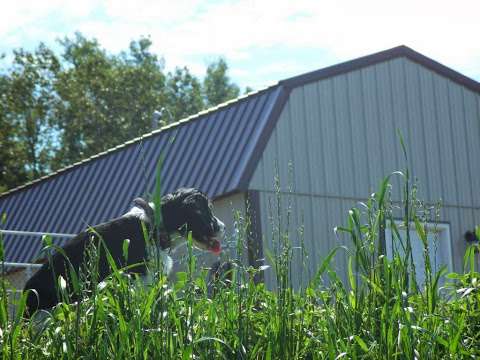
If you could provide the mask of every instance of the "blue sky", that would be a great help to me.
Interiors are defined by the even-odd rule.
[[[78,30],[88,37],[95,37],[109,51],[114,53],[126,49],[130,41],[148,35],[153,42],[153,51],[165,59],[167,69],[186,65],[198,76],[203,76],[207,63],[223,55],[230,65],[232,78],[243,87],[248,85],[258,89],[279,80],[403,44],[408,46],[475,79],[480,81],[480,20],[480,0],[447,1],[441,0],[356,0],[313,1],[305,0],[185,1],[143,0],[127,1],[71,0],[29,1],[17,0],[2,3],[0,18],[0,52],[9,54],[12,49],[20,47],[32,49],[41,41],[53,46],[55,39],[71,36]]]

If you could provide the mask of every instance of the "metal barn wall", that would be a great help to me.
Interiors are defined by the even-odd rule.
[[[418,178],[418,198],[433,203],[442,200],[441,221],[450,222],[455,270],[460,268],[466,246],[463,236],[464,232],[480,222],[480,108],[480,95],[406,58],[398,58],[301,86],[293,89],[250,183],[250,188],[261,191],[262,219],[267,219],[268,198],[273,196],[276,162],[282,190],[292,184],[294,215],[304,212],[305,244],[311,257],[310,270],[316,269],[318,262],[333,246],[342,242],[333,235],[333,228],[345,222],[348,209],[377,189],[382,178],[393,171],[405,169],[397,129],[403,133],[409,156],[409,166],[413,177]],[[400,184],[398,177],[393,180],[393,197],[399,200]],[[263,236],[269,238],[272,231],[271,226],[262,220]],[[338,266],[344,266],[345,258],[340,257]]]

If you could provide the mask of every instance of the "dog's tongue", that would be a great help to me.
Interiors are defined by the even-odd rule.
[[[218,240],[214,240],[213,242],[213,246],[211,247],[210,251],[216,255],[218,255],[220,254],[222,250],[221,249],[221,245],[219,241]]]

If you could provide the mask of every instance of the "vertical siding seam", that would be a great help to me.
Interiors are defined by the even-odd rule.
[[[411,131],[412,131],[411,127],[412,127],[411,123],[410,108],[408,99],[407,80],[406,62],[405,59],[402,63],[402,74],[401,78],[402,80],[405,99],[405,103],[406,111],[405,110],[406,119],[407,137],[408,135],[407,144],[408,146],[406,150],[407,154],[408,158],[407,166],[410,170],[410,181],[412,181],[411,175],[415,175],[415,170],[413,167],[413,160],[411,156],[408,156],[411,152],[412,146],[412,136]]]
[[[275,157],[271,160],[273,160],[273,174],[274,178],[278,176],[280,176],[280,166],[279,162],[280,162],[279,158],[280,154],[279,145],[279,134],[278,136],[279,129],[279,125],[281,121],[284,121],[284,112],[287,111],[288,107],[290,106],[289,102],[290,102],[291,97],[290,97],[285,105],[284,109],[283,110],[279,116],[281,116],[280,117],[275,128],[273,132],[275,144],[275,150],[273,154],[271,154]],[[266,183],[264,188],[268,189],[268,187]],[[273,179],[269,180],[272,181],[276,181]]]
[[[441,152],[441,144],[440,146],[441,139],[440,130],[438,124],[438,117],[439,119],[438,111],[439,111],[437,103],[436,94],[436,88],[433,74],[430,73],[430,77],[429,77],[431,84],[432,93],[432,97],[434,112],[434,120],[435,118],[434,124],[435,132],[437,139],[437,153],[439,157],[438,165],[440,173],[440,177],[439,182],[440,180],[441,198],[441,204],[444,200],[444,195],[446,191],[444,181],[442,174],[444,173],[444,164],[440,156]]]
[[[467,127],[468,127],[467,115],[465,105],[465,88],[461,86],[461,97],[462,99],[461,114],[464,125],[464,136],[467,147],[466,155],[467,159],[467,167],[468,175],[467,180],[469,184],[470,192],[470,201],[471,205],[474,205],[473,196],[474,191],[473,187],[472,176],[472,170],[470,164],[470,153],[469,149],[473,149],[473,144],[469,144],[469,137],[467,133],[468,131]],[[478,173],[477,176],[480,176]]]
[[[283,134],[283,136],[286,136],[288,140],[289,150],[291,159],[282,159],[287,161],[287,181],[292,183],[290,184],[287,183],[287,186],[291,186],[292,189],[296,189],[298,185],[295,180],[296,172],[296,160],[295,151],[294,146],[295,148],[294,140],[292,124],[295,117],[293,113],[294,111],[294,106],[290,106],[288,110],[288,120],[287,122],[288,134]],[[293,97],[295,97],[292,91],[289,101],[298,101]],[[296,125],[297,130],[299,125]]]
[[[390,113],[393,132],[393,139],[396,140],[394,146],[393,145],[394,150],[395,162],[394,167],[394,171],[400,171],[400,156],[397,142],[399,143],[398,135],[396,130],[399,130],[397,126],[395,114],[394,95],[393,79],[392,72],[393,71],[392,67],[392,61],[387,62],[387,82],[389,86],[390,92],[390,96],[388,97],[390,104],[389,109],[390,107]],[[399,194],[401,194],[401,191],[399,187]],[[399,186],[401,181],[398,181]]]
[[[422,134],[423,143],[422,145],[424,153],[424,158],[426,163],[422,165],[424,167],[426,179],[421,180],[426,188],[426,197],[429,201],[433,201],[433,198],[431,188],[431,176],[429,172],[429,166],[426,164],[429,160],[427,145],[427,139],[425,130],[425,126],[426,118],[422,87],[421,77],[420,72],[420,66],[417,64],[415,64],[416,83],[419,93],[419,103],[421,120],[420,122],[420,126]]]
[[[452,110],[453,112],[451,101],[451,97],[450,84],[448,80],[447,79],[445,83],[446,87],[446,93],[448,108],[448,120],[450,127],[450,135],[451,133],[450,139],[452,147],[453,158],[454,162],[453,164],[455,172],[454,180],[455,182],[456,204],[461,204],[458,186],[458,178],[456,172],[456,168],[455,164],[456,154],[455,143],[453,133],[454,135],[453,124],[453,117]],[[457,221],[459,220],[458,218]]]
[[[315,99],[316,109],[318,116],[317,120],[319,124],[318,125],[318,129],[320,133],[318,136],[319,139],[322,139],[320,144],[321,148],[320,154],[322,163],[320,169],[321,173],[320,175],[322,178],[322,183],[324,187],[323,191],[327,190],[326,177],[326,164],[325,153],[323,150],[323,145],[324,141],[322,141],[323,139],[322,129],[322,125],[321,123],[323,119],[322,120],[321,108],[319,99],[320,99],[319,83],[318,81],[315,85]]]
[[[393,64],[389,63],[389,71],[388,71],[390,90],[390,98],[391,106],[390,106],[392,121],[393,126],[392,126],[394,134],[394,138],[397,139],[397,144],[395,147],[395,152],[396,166],[400,167],[401,159],[402,155],[400,150],[398,146],[400,143],[398,136],[398,133],[399,129],[397,126],[396,118],[396,114],[394,102],[394,92],[393,77],[394,79],[392,72],[393,72],[392,65]]]
[[[305,87],[303,85],[302,90],[302,105],[304,109],[304,117],[303,121],[304,125],[303,127],[305,140],[304,145],[305,143],[304,149],[306,157],[308,186],[308,190],[309,192],[313,191],[312,182],[312,177],[311,164],[312,164],[310,155],[309,150],[311,139],[309,135],[311,135],[308,130],[308,125],[311,120],[312,119],[308,119],[307,112],[307,108],[305,91]]]
[[[335,153],[336,167],[335,165],[336,173],[336,178],[338,182],[338,192],[343,194],[343,189],[341,175],[339,152],[338,141],[338,126],[337,122],[338,120],[336,114],[336,107],[337,105],[335,99],[335,86],[334,81],[330,78],[330,91],[332,102],[332,111],[333,125],[334,127],[333,132],[337,137],[337,139],[334,139],[335,147]]]
[[[355,185],[358,179],[357,176],[359,176],[357,168],[358,167],[358,163],[355,159],[353,135],[353,120],[352,111],[353,111],[349,94],[350,94],[349,90],[351,86],[350,82],[350,78],[346,75],[346,91],[347,111],[346,113],[349,130],[350,155],[351,156],[352,166],[351,168],[353,173],[352,175],[353,183],[352,194],[356,195],[357,191]]]
[[[316,259],[318,255],[315,242],[316,235],[313,230],[313,224],[315,223],[313,211],[313,200],[310,196],[308,199],[309,211],[309,222],[310,220],[309,226],[310,234],[309,239],[310,247],[312,252],[311,257]],[[309,270],[312,268],[308,267],[309,272],[308,276],[309,278],[312,276],[312,272]],[[306,238],[305,233],[307,228],[305,225],[304,230],[304,239]],[[316,261],[312,259],[312,260],[309,261],[312,262],[313,260],[313,264],[316,264]],[[309,260],[308,257],[307,260]]]
[[[378,66],[373,66],[373,81],[374,87],[373,89],[375,102],[376,122],[378,128],[379,136],[380,153],[381,173],[383,174],[379,175],[383,178],[386,174],[386,160],[384,156],[385,151],[388,151],[384,143],[385,141],[385,134],[383,134],[383,126],[382,121],[385,121],[380,118],[379,90],[378,88],[379,84],[377,74],[378,70]]]
[[[360,96],[361,100],[360,104],[361,108],[362,120],[363,137],[365,141],[361,142],[365,144],[365,150],[367,171],[367,179],[368,184],[366,184],[368,188],[367,191],[370,190],[371,185],[370,172],[371,174],[369,163],[370,165],[370,161],[367,140],[366,142],[367,137],[366,122],[367,121],[366,117],[365,100],[365,96],[363,91],[364,87],[364,75],[363,71],[360,70],[359,74],[360,84],[360,90],[361,88]]]

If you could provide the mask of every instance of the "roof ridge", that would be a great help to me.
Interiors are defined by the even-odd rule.
[[[322,79],[342,74],[365,67],[387,61],[397,58],[404,57],[425,67],[466,87],[475,92],[480,93],[480,83],[473,79],[447,66],[442,64],[437,61],[422,54],[405,45],[401,45],[392,48],[349,60],[316,70],[302,74],[279,81],[279,83],[287,87],[291,88],[304,85],[311,82],[318,81]]]
[[[280,83],[276,82],[261,89],[249,92],[238,97],[208,108],[197,113],[176,121],[160,128],[146,133],[142,135],[129,140],[103,151],[61,168],[53,172],[6,191],[0,194],[0,198],[11,194],[17,191],[24,189],[72,169],[96,159],[107,155],[131,145],[183,125],[202,118],[207,115],[219,110],[238,103],[247,99],[265,92],[279,85]]]

